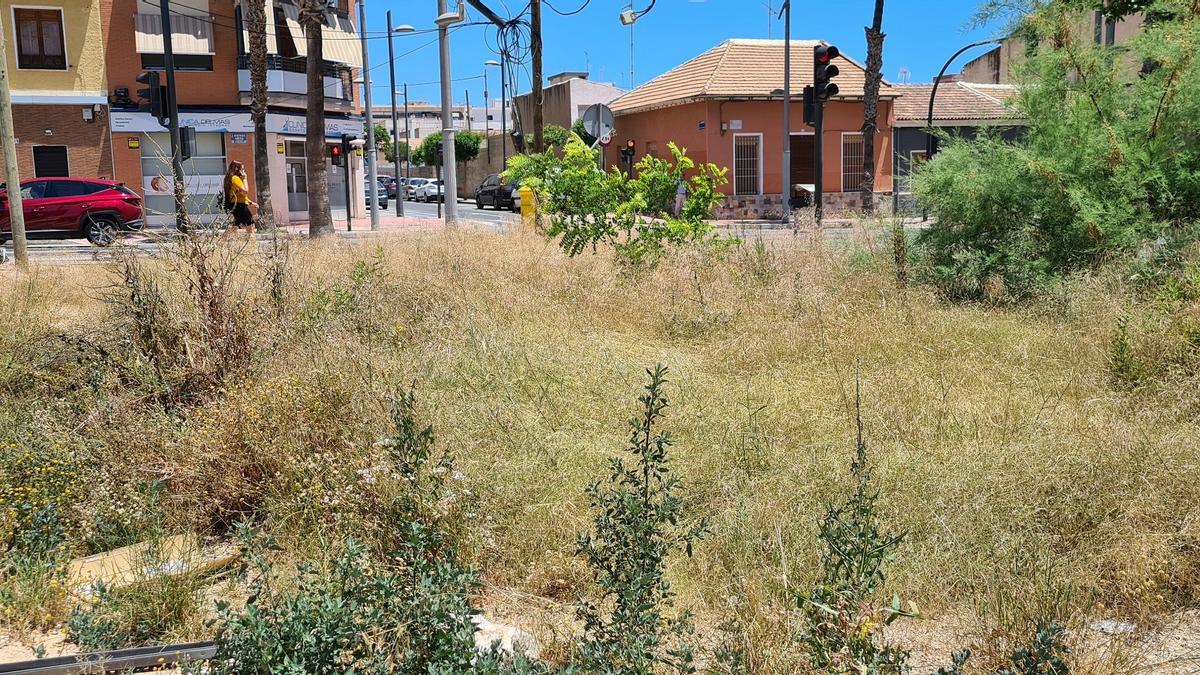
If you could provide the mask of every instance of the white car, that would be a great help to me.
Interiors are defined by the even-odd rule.
[[[430,179],[422,178],[411,178],[406,181],[405,188],[406,199],[415,199],[416,195],[415,192],[417,188],[430,182]]]
[[[414,191],[414,199],[418,201],[432,202],[442,200],[445,198],[444,186],[443,181],[428,181],[421,185],[416,187]]]

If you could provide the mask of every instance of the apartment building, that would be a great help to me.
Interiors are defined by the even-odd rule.
[[[1025,41],[1014,36],[1005,39],[1000,45],[966,64],[961,71],[961,80],[968,83],[987,84],[1013,84],[1013,70],[1025,57],[1028,47]],[[1095,44],[1110,47],[1119,46],[1140,33],[1147,20],[1145,13],[1137,13],[1119,20],[1106,18],[1100,10],[1087,13],[1082,13],[1074,23],[1073,32],[1079,39],[1090,40]]]
[[[184,166],[189,197],[188,209],[193,218],[203,221],[218,215],[223,173],[230,160],[241,160],[253,177],[253,126],[250,114],[249,37],[243,25],[243,0],[172,0],[171,28],[180,124],[196,128],[197,152]],[[138,110],[136,78],[141,72],[163,68],[164,34],[157,0],[98,0],[103,7],[105,68],[111,112],[109,116],[115,177],[143,191],[150,224],[174,222],[170,176],[169,135],[149,113]],[[306,40],[299,19],[299,6],[294,0],[257,0],[266,2],[268,66],[268,113],[266,123],[270,162],[272,205],[279,220],[302,221],[308,220],[308,186],[304,144],[307,126]],[[362,66],[359,37],[353,22],[355,0],[332,2],[323,30],[324,133],[329,144],[338,144],[343,133],[363,138],[363,126],[354,80]],[[329,166],[329,194],[333,209],[346,209],[346,178],[342,168]],[[363,209],[362,160],[358,155],[351,157],[350,206],[358,215]]]
[[[13,103],[13,117],[18,166],[22,178],[73,175],[107,178],[113,176],[113,160],[108,131],[108,110],[103,53],[103,26],[100,0],[0,0],[0,11],[12,27],[5,41],[5,53]]]

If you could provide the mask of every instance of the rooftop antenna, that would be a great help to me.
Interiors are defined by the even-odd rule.
[[[906,67],[900,69],[898,75],[899,82],[902,84],[909,84],[911,77],[911,71]]]

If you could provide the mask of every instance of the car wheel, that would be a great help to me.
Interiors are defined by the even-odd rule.
[[[112,244],[118,236],[119,226],[115,220],[108,216],[89,216],[84,226],[83,234],[88,241],[95,246],[106,247]]]

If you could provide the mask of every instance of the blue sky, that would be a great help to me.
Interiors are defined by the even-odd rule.
[[[767,38],[782,38],[783,22],[769,17],[766,0],[659,0],[652,11],[637,21],[635,39],[635,79],[639,85],[728,38]],[[910,82],[930,82],[946,59],[964,44],[992,36],[993,28],[969,29],[978,0],[889,0],[885,13],[885,78],[899,82],[901,69],[907,69]],[[591,0],[580,14],[562,17],[544,5],[544,73],[548,75],[566,70],[590,70],[592,78],[626,87],[629,81],[629,29],[621,25],[617,16],[625,5],[624,0]],[[843,52],[860,61],[866,60],[863,27],[870,22],[874,0],[796,0],[792,31],[793,39],[823,39],[839,46]],[[494,43],[495,30],[483,25],[459,27],[452,35],[452,68],[455,102],[462,103],[468,88],[473,106],[483,100],[482,62],[496,57],[488,46]],[[396,37],[397,67],[397,80],[410,82],[410,100],[438,101],[438,52],[434,34],[416,34]],[[395,24],[411,24],[419,30],[433,28],[437,0],[367,0],[368,34],[379,35],[386,30],[385,11],[391,8]],[[383,39],[371,39],[375,105],[387,102],[387,45]],[[505,17],[526,7],[525,0],[485,0],[486,4]],[[577,9],[585,0],[549,0],[553,6],[565,12]],[[492,68],[489,73],[491,98],[499,98],[499,74]],[[529,90],[528,71],[521,74],[521,91]],[[483,20],[468,6],[468,21]],[[640,10],[651,0],[634,0]],[[984,50],[964,56],[959,65]]]

